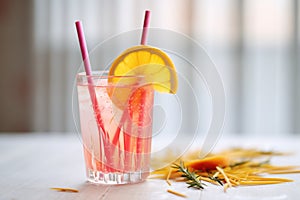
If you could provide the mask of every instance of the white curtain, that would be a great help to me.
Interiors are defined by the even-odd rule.
[[[279,134],[300,132],[300,91],[298,87],[300,74],[299,65],[299,19],[299,6],[297,0],[214,0],[168,0],[160,1],[128,0],[124,1],[110,0],[89,0],[85,1],[75,0],[34,0],[34,55],[33,60],[35,88],[33,129],[39,131],[74,131],[71,102],[74,79],[77,70],[81,63],[81,59],[74,24],[74,20],[82,20],[88,42],[89,49],[93,49],[96,45],[113,35],[139,28],[141,28],[145,9],[152,10],[151,26],[175,31],[191,37],[201,44],[216,65],[224,84],[226,99],[226,116],[224,128],[224,132],[258,134]],[[185,97],[187,102],[189,97]]]

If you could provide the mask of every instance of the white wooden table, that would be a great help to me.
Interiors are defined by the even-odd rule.
[[[0,134],[0,200],[15,200],[28,199],[32,200],[43,199],[60,199],[64,200],[71,199],[141,199],[145,200],[150,199],[182,199],[182,197],[178,197],[166,192],[170,187],[162,180],[158,180],[150,179],[143,183],[131,185],[113,186],[94,185],[90,184],[85,181],[85,175],[82,149],[80,141],[75,133],[68,134],[48,133],[24,134]],[[293,199],[299,199],[300,193],[300,174],[290,174],[279,176],[294,179],[294,182],[275,185],[258,186],[231,188],[224,194],[222,187],[209,185],[202,191],[190,189],[187,189],[185,183],[179,183],[173,184],[171,189],[178,191],[187,195],[189,199],[228,199],[243,200],[262,199],[266,200]],[[263,149],[294,152],[294,155],[281,157],[273,159],[272,161],[279,164],[287,164],[300,165],[300,137],[268,138],[241,138],[229,136],[223,136],[215,148],[220,149],[233,146],[252,147]],[[69,193],[50,190],[51,187],[68,187],[78,189],[80,193]]]

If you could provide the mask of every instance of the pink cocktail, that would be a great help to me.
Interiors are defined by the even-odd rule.
[[[77,86],[80,116],[80,122],[87,176],[88,180],[95,183],[112,184],[120,184],[142,182],[149,174],[149,170],[151,150],[152,126],[152,112],[154,91],[151,86],[143,85],[143,77],[139,76],[129,76],[119,77],[107,76],[107,74],[100,73],[87,76],[83,73],[77,74]],[[94,99],[90,94],[95,94]],[[108,81],[114,79],[120,81]]]

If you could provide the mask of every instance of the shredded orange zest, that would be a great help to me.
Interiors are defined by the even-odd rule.
[[[61,192],[70,192],[77,193],[80,191],[75,189],[69,188],[50,188],[51,190],[55,190]]]

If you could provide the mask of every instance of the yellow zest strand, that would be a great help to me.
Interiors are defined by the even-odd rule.
[[[230,187],[228,183],[225,183],[224,186],[224,192],[228,191],[227,190],[229,186]]]
[[[169,189],[166,191],[170,193],[181,197],[186,197],[184,198],[188,197],[186,195],[173,190]]]
[[[220,172],[218,171],[213,175],[213,179],[214,178],[218,177]]]
[[[273,171],[267,172],[270,174],[287,174],[296,173],[300,173],[300,170],[289,170],[285,171]]]
[[[232,185],[229,179],[223,170],[224,169],[219,168],[221,167],[216,167],[217,170],[223,175],[225,180],[228,185],[227,187],[232,187]],[[225,187],[224,185],[224,189],[225,191]]]
[[[240,181],[240,184],[243,185],[255,185],[270,184],[277,184],[285,182],[292,182],[292,180],[288,181],[279,181],[273,180],[275,181],[271,181],[265,180],[267,181],[261,180],[247,180],[243,181]]]
[[[168,174],[166,178],[166,181],[169,186],[171,186],[171,183],[169,179],[171,175],[172,171],[172,168],[170,168]]]

